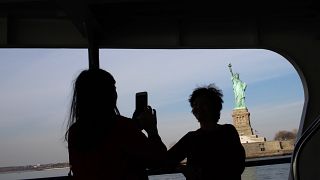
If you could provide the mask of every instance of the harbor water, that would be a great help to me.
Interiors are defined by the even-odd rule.
[[[290,166],[289,162],[285,164],[267,165],[265,166],[247,167],[243,173],[242,176],[242,180],[288,180],[289,174]],[[149,177],[149,180],[185,180],[185,177],[181,174],[173,174],[169,175],[161,175],[153,176]]]

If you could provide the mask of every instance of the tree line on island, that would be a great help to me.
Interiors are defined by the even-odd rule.
[[[278,131],[275,135],[274,140],[280,141],[289,140],[294,140],[296,139],[298,130],[296,129],[291,130],[293,131],[282,130]]]

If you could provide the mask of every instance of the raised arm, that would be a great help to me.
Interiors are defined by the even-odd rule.
[[[230,72],[232,76],[234,75],[232,70],[232,66],[230,62],[228,65]]]

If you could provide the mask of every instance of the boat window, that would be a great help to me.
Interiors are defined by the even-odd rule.
[[[118,107],[122,115],[131,117],[135,107],[135,92],[147,91],[149,104],[157,110],[159,134],[169,149],[186,133],[198,129],[199,125],[193,116],[188,101],[189,96],[195,88],[213,83],[223,91],[224,97],[224,103],[219,124],[233,124],[238,127],[240,138],[247,151],[247,158],[262,158],[290,154],[299,125],[304,101],[303,87],[297,71],[284,57],[272,51],[261,49],[100,49],[100,67],[110,72],[115,77],[118,96]],[[86,49],[0,49],[0,108],[0,167],[52,164],[68,162],[67,145],[63,140],[69,109],[73,81],[80,71],[88,67],[88,57]],[[237,106],[234,102],[234,96],[229,63],[233,73],[239,73],[241,79],[247,86],[245,90],[245,105],[246,113],[235,114]],[[274,179],[279,179],[279,173],[273,170],[284,170],[283,176],[287,177],[289,173],[289,163],[271,166],[249,167],[244,171],[243,179],[259,176],[263,176],[264,167],[275,174]],[[49,173],[16,176],[16,179],[67,175],[67,168],[62,171]],[[179,178],[183,178],[183,174],[174,174],[167,177]],[[0,179],[6,179],[10,173],[0,174]],[[246,130],[240,130],[240,126],[249,122]],[[149,177],[155,180],[161,175]]]
[[[299,126],[304,100],[303,87],[297,71],[284,57],[272,51],[261,49],[174,49],[167,50],[161,49],[147,49],[143,50],[127,49],[105,49],[100,51],[100,66],[114,74],[117,81],[117,89],[119,94],[118,105],[120,110],[123,115],[131,117],[135,106],[135,93],[141,91],[147,91],[150,105],[157,110],[159,131],[161,136],[168,148],[175,144],[180,138],[188,132],[200,127],[190,110],[188,99],[194,88],[212,83],[222,89],[224,96],[224,102],[219,123],[223,124],[227,123],[235,125],[238,130],[242,143],[246,150],[247,159],[256,159],[290,155],[293,150],[295,139]],[[239,73],[240,78],[247,86],[245,90],[245,113],[238,113],[234,100],[234,95],[229,63],[234,74]],[[263,167],[247,167],[244,173],[244,179],[250,179],[263,171]],[[277,169],[285,169],[285,173],[277,176],[277,172],[269,172],[276,175],[271,179],[287,179],[289,172],[289,164],[272,165]],[[153,176],[156,180],[159,176]],[[176,174],[172,176],[180,176]]]
[[[76,75],[82,69],[86,68],[88,63],[87,50],[83,49],[0,49],[0,90],[1,88],[0,99],[0,167],[10,167],[14,166],[13,171],[5,172],[9,170],[3,168],[0,172],[0,179],[24,179],[67,175],[67,169],[46,171],[29,171],[25,173],[18,172],[19,170],[43,168],[53,169],[49,167],[54,164],[58,166],[51,167],[59,167],[59,163],[68,162],[67,146],[63,139],[67,120],[71,94],[72,82]]]

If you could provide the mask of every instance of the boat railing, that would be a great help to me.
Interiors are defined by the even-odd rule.
[[[309,124],[309,126],[300,137],[296,143],[293,153],[292,158],[292,162],[291,175],[293,180],[300,180],[299,164],[300,164],[299,158],[301,154],[302,151],[306,145],[311,139],[316,132],[318,132],[320,124],[320,116],[318,116],[315,121],[314,120],[310,126]]]
[[[287,156],[282,156],[263,158],[247,159],[245,163],[246,167],[260,166],[277,164],[290,163],[291,161],[291,155],[285,155]],[[147,170],[148,175],[151,176],[156,175],[171,174],[182,173],[186,167],[186,165],[185,164],[181,164],[175,168],[169,168],[153,169]],[[64,180],[68,179],[68,176],[62,176],[60,177],[51,177],[32,179],[32,180]],[[31,180],[31,179],[27,179],[30,180]]]

